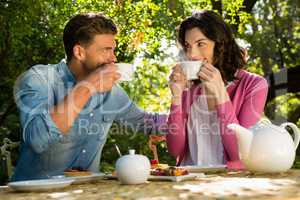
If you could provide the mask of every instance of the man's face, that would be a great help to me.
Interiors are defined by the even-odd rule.
[[[81,61],[84,71],[88,74],[105,65],[106,64],[116,63],[116,59],[114,51],[116,47],[115,36],[116,35],[108,34],[97,34],[99,35],[95,35],[91,43],[88,45],[84,47],[85,57],[86,58]]]

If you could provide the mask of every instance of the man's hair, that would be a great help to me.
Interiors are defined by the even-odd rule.
[[[185,37],[186,31],[190,30],[194,28],[198,28],[207,38],[215,42],[214,52],[213,65],[220,70],[222,77],[224,81],[231,81],[234,79],[234,75],[237,69],[244,67],[245,63],[245,51],[239,47],[235,40],[232,32],[229,26],[225,22],[220,15],[212,11],[204,10],[205,11],[196,12],[191,16],[187,18],[180,24],[178,32],[178,41],[183,48],[186,53],[185,41]]]
[[[100,34],[113,34],[113,35],[117,34],[117,27],[111,19],[107,17],[100,13],[81,13],[83,14],[78,14],[72,17],[66,25],[64,29],[63,35],[63,39],[65,50],[67,57],[67,61],[71,60],[73,56],[73,47],[77,44],[85,45],[89,45],[92,41],[95,35]]]

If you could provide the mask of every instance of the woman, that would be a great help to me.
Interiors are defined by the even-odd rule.
[[[169,152],[177,158],[177,165],[210,165],[227,164],[227,168],[242,169],[243,165],[239,157],[237,139],[235,133],[227,128],[227,125],[231,123],[238,123],[245,127],[249,127],[255,124],[260,118],[266,101],[268,85],[265,79],[257,75],[248,72],[243,69],[246,63],[245,53],[237,44],[229,27],[218,14],[211,11],[202,11],[194,14],[183,21],[179,27],[178,42],[182,47],[186,57],[190,60],[195,61],[203,61],[203,65],[198,73],[198,80],[187,81],[179,63],[173,69],[170,78],[170,87],[172,94],[172,102],[168,121],[169,127],[169,132],[166,137]]]

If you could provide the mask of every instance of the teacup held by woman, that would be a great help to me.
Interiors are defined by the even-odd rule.
[[[199,79],[198,74],[198,73],[200,70],[204,63],[201,61],[183,61],[179,63],[185,75],[187,80],[194,80]]]

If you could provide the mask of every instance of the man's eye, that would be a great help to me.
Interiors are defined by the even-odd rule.
[[[102,52],[106,54],[110,52],[112,50],[110,49],[105,48],[101,50],[103,51]]]

